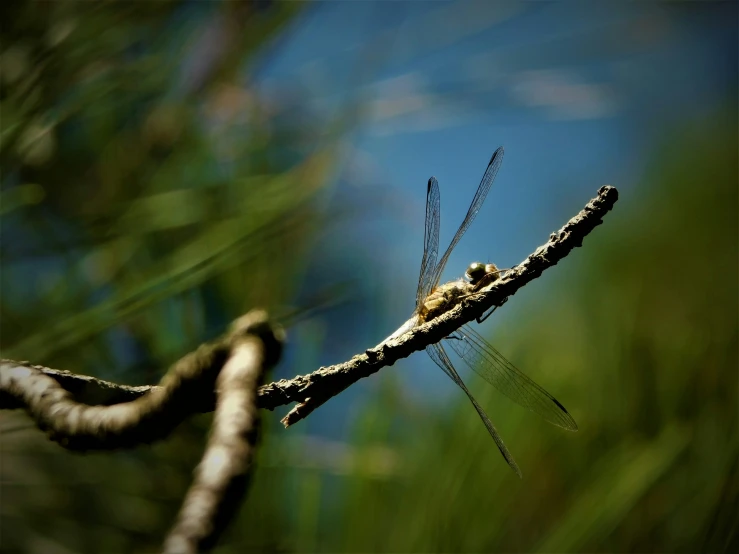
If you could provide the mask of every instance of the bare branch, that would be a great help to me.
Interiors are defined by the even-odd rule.
[[[39,427],[49,433],[50,438],[66,448],[77,450],[122,448],[154,441],[164,437],[184,419],[193,413],[210,410],[214,404],[215,380],[227,359],[234,342],[241,339],[246,331],[236,323],[224,337],[211,343],[202,345],[175,364],[156,387],[126,387],[87,377],[8,360],[0,360],[0,398],[3,408],[24,407]],[[76,391],[85,390],[88,396],[96,396],[107,399],[138,395],[134,400],[110,405],[91,405],[78,402],[65,385]]]
[[[464,324],[474,319],[492,307],[503,303],[520,288],[539,276],[546,269],[554,265],[582,243],[583,238],[599,225],[618,199],[618,192],[614,187],[604,186],[598,192],[598,196],[590,201],[583,210],[525,260],[501,279],[484,288],[477,294],[464,300],[450,312],[431,321],[394,340],[370,349],[346,362],[328,367],[323,367],[310,374],[273,382],[261,387],[258,392],[258,407],[271,409],[294,402],[299,402],[282,421],[287,426],[294,424],[330,398],[360,379],[372,374],[404,357],[444,338]],[[125,400],[159,394],[157,386],[129,387],[67,372],[5,360],[0,371],[5,372],[6,366],[32,368],[56,381],[61,387],[74,393],[79,400],[92,404],[113,404]],[[215,402],[213,395],[201,392],[185,406],[179,405],[190,413],[212,411]],[[10,398],[4,392],[4,386],[0,386],[0,407],[13,408],[25,406],[25,402],[15,397]],[[224,347],[218,342],[201,348],[213,348],[223,356]],[[185,358],[180,363],[197,354],[201,349]]]
[[[164,551],[179,554],[199,552],[210,549],[232,518],[246,490],[251,475],[252,459],[258,436],[259,414],[257,406],[257,389],[268,367],[277,361],[276,355],[268,353],[264,341],[259,337],[272,332],[264,312],[253,312],[240,319],[238,324],[247,335],[236,340],[229,359],[223,367],[216,382],[217,402],[211,435],[202,460],[195,473],[195,479],[184,501],[176,522],[164,546]]]
[[[305,398],[281,420],[286,427],[295,424],[329,399],[344,390],[353,383],[378,371],[383,367],[393,365],[396,361],[439,341],[495,306],[499,306],[522,287],[541,275],[543,271],[565,257],[576,247],[580,247],[585,236],[602,222],[602,218],[613,206],[619,197],[615,187],[605,186],[598,190],[598,196],[590,201],[581,212],[570,220],[557,232],[551,235],[548,241],[502,278],[485,287],[478,293],[463,300],[453,309],[395,339],[368,350],[364,354],[356,356],[347,362],[319,370],[307,376],[294,379],[285,386],[282,382],[274,383],[266,387],[277,386],[284,395],[294,398],[295,394],[292,390],[299,379],[299,394]]]
[[[19,366],[39,372],[55,380],[62,388],[71,393],[78,402],[90,405],[111,405],[134,400],[160,387],[156,385],[132,386],[119,384],[107,381],[90,376],[32,364],[27,361],[17,361],[3,358],[0,362],[3,373],[14,367]],[[0,386],[0,406],[4,409],[15,409],[24,408],[25,404],[21,396],[11,395]],[[213,403],[203,411],[212,411]]]

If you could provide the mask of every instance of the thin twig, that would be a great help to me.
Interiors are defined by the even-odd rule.
[[[202,460],[195,472],[195,479],[184,501],[176,522],[164,546],[164,552],[182,554],[199,552],[211,549],[235,513],[250,481],[253,455],[258,436],[259,412],[257,405],[257,389],[266,371],[277,359],[274,352],[270,353],[260,337],[272,332],[264,312],[252,312],[238,322],[247,335],[235,342],[230,357],[221,370],[216,383],[217,401],[211,435]]]
[[[492,307],[503,303],[519,289],[540,275],[546,269],[554,265],[582,243],[583,238],[599,224],[618,199],[615,187],[605,186],[598,191],[598,196],[590,201],[583,210],[519,265],[475,295],[465,299],[454,309],[398,338],[368,350],[346,362],[328,367],[323,367],[310,374],[273,382],[259,388],[258,407],[271,409],[294,402],[300,403],[282,420],[286,426],[294,424],[330,398],[360,379],[370,375],[389,365],[444,338],[464,324],[474,319]],[[7,366],[33,367],[43,374],[54,379],[64,389],[75,391],[78,400],[90,403],[113,404],[120,398],[135,398],[158,394],[158,386],[129,387],[67,372],[5,360],[1,372]],[[215,405],[213,395],[201,394],[186,407],[190,412],[211,411]],[[7,408],[24,407],[24,403],[15,398],[8,398],[0,385],[0,406]]]

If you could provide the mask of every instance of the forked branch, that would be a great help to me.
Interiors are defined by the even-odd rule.
[[[219,373],[216,383],[216,406],[211,433],[203,458],[195,472],[195,479],[186,496],[176,522],[164,544],[164,551],[178,554],[195,553],[210,550],[235,513],[250,481],[253,455],[257,442],[259,427],[259,411],[257,405],[257,389],[266,371],[276,357],[259,335],[272,333],[264,312],[252,312],[239,320],[239,326],[246,330],[235,340],[229,358]]]
[[[272,328],[268,324],[254,325],[253,317],[267,318],[264,312],[256,311],[236,320],[224,336],[210,343],[204,344],[172,366],[158,386],[140,387],[127,387],[85,376],[9,360],[0,360],[0,405],[3,409],[24,408],[40,429],[47,431],[51,439],[72,450],[98,450],[130,447],[164,438],[181,422],[194,413],[212,411],[216,400],[215,385],[221,369],[233,354],[233,350],[247,337],[255,336],[265,343],[268,364],[275,364],[281,350],[281,330]]]
[[[278,381],[259,387],[258,407],[271,409],[294,402],[298,403],[282,420],[286,427],[299,421],[325,402],[355,382],[393,364],[398,360],[441,340],[462,326],[478,317],[494,306],[500,306],[513,294],[569,254],[596,227],[601,224],[606,213],[611,210],[618,198],[618,192],[614,187],[604,186],[584,208],[522,262],[499,279],[463,301],[447,313],[395,339],[368,350],[341,364],[320,368],[312,373]],[[2,372],[20,368],[33,368],[34,372],[51,378],[64,390],[73,392],[78,401],[99,404],[110,404],[162,394],[159,386],[128,387],[80,375],[3,359]],[[175,367],[185,363],[222,365],[228,342],[226,338],[204,346],[182,359]],[[177,402],[177,421],[188,413],[210,411],[214,408],[213,375],[210,387],[199,387],[199,393],[186,403]],[[24,399],[15,394],[9,396],[3,384],[0,388],[0,404],[4,408],[28,406]],[[109,447],[95,440],[85,442],[78,432],[77,441],[82,440],[86,448]]]

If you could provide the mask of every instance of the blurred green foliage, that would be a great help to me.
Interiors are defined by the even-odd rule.
[[[2,228],[2,289],[2,354],[131,383],[155,382],[170,363],[223,330],[232,319],[257,306],[276,312],[294,299],[325,202],[318,198],[336,163],[340,135],[330,132],[332,122],[313,122],[309,113],[293,120],[283,117],[276,99],[260,97],[243,75],[306,5],[257,2],[99,2],[6,2],[1,6],[0,141]],[[70,455],[26,432],[22,414],[2,413],[2,551],[47,552],[59,551],[126,552],[157,548],[172,521],[203,445],[208,416],[181,426],[177,439],[148,449],[110,454]]]
[[[277,250],[299,258],[318,214],[311,199],[324,184],[334,156],[335,140],[316,137],[316,129],[287,125],[276,117],[275,107],[236,82],[242,68],[300,8],[293,3],[261,11],[258,3],[189,4],[185,3],[106,3],[97,5],[30,3],[4,5],[5,19],[15,24],[3,27],[2,179],[4,288],[15,293],[3,296],[3,351],[8,356],[33,354],[37,361],[78,362],[76,347],[97,342],[99,355],[90,365],[115,362],[103,352],[109,346],[95,338],[102,332],[125,321],[125,331],[159,355],[170,355],[198,338],[203,329],[177,327],[198,319],[203,297],[186,293],[202,285],[200,292],[229,300],[218,324],[257,304],[269,307],[286,295],[280,291],[296,281],[264,262]],[[198,61],[209,52],[208,33],[219,37],[206,62]]]
[[[250,496],[216,552],[495,552],[724,552],[736,550],[739,507],[737,424],[737,165],[736,110],[731,110],[666,131],[643,182],[629,190],[576,257],[564,261],[544,305],[507,304],[505,309],[537,314],[505,331],[505,353],[566,404],[581,428],[577,434],[566,433],[543,422],[479,382],[470,383],[524,470],[521,482],[506,467],[473,410],[459,394],[448,410],[433,411],[403,390],[392,367],[376,378],[378,393],[359,414],[350,444],[267,430]],[[302,4],[140,2],[96,3],[4,3],[2,35],[1,147],[2,179],[2,354],[136,383],[155,381],[164,367],[252,306],[279,307],[299,285],[310,238],[324,222],[316,198],[337,160],[338,137],[321,132],[319,122],[291,125],[271,99],[260,98],[236,78],[297,14]],[[200,455],[210,416],[195,417],[165,442],[127,452],[72,455],[45,441],[22,414],[2,414],[2,551],[39,552],[156,552],[174,517]],[[231,36],[199,70],[208,29]]]

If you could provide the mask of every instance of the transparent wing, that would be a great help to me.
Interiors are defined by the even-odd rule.
[[[504,394],[517,403],[539,415],[551,423],[571,431],[577,431],[577,424],[561,403],[514,366],[498,351],[469,326],[465,325],[451,337],[447,338],[447,343],[464,361],[470,368]]]
[[[431,279],[432,289],[438,285],[442,273],[452,251],[473,221],[481,207],[493,183],[502,162],[504,151],[503,147],[499,147],[493,154],[466,215],[462,223],[453,238],[449,246],[436,267],[433,272],[433,276]]]
[[[424,248],[417,289],[416,304],[416,310],[418,311],[426,297],[429,295],[433,286],[432,281],[438,253],[440,220],[440,195],[438,181],[433,176],[428,180],[427,191],[426,212],[425,225]]]
[[[453,366],[441,344],[437,343],[427,346],[426,351],[433,361],[464,391],[476,410],[507,463],[516,473],[520,477],[522,477],[521,472],[515,461],[505,445],[497,431],[487,415],[471,394]]]

